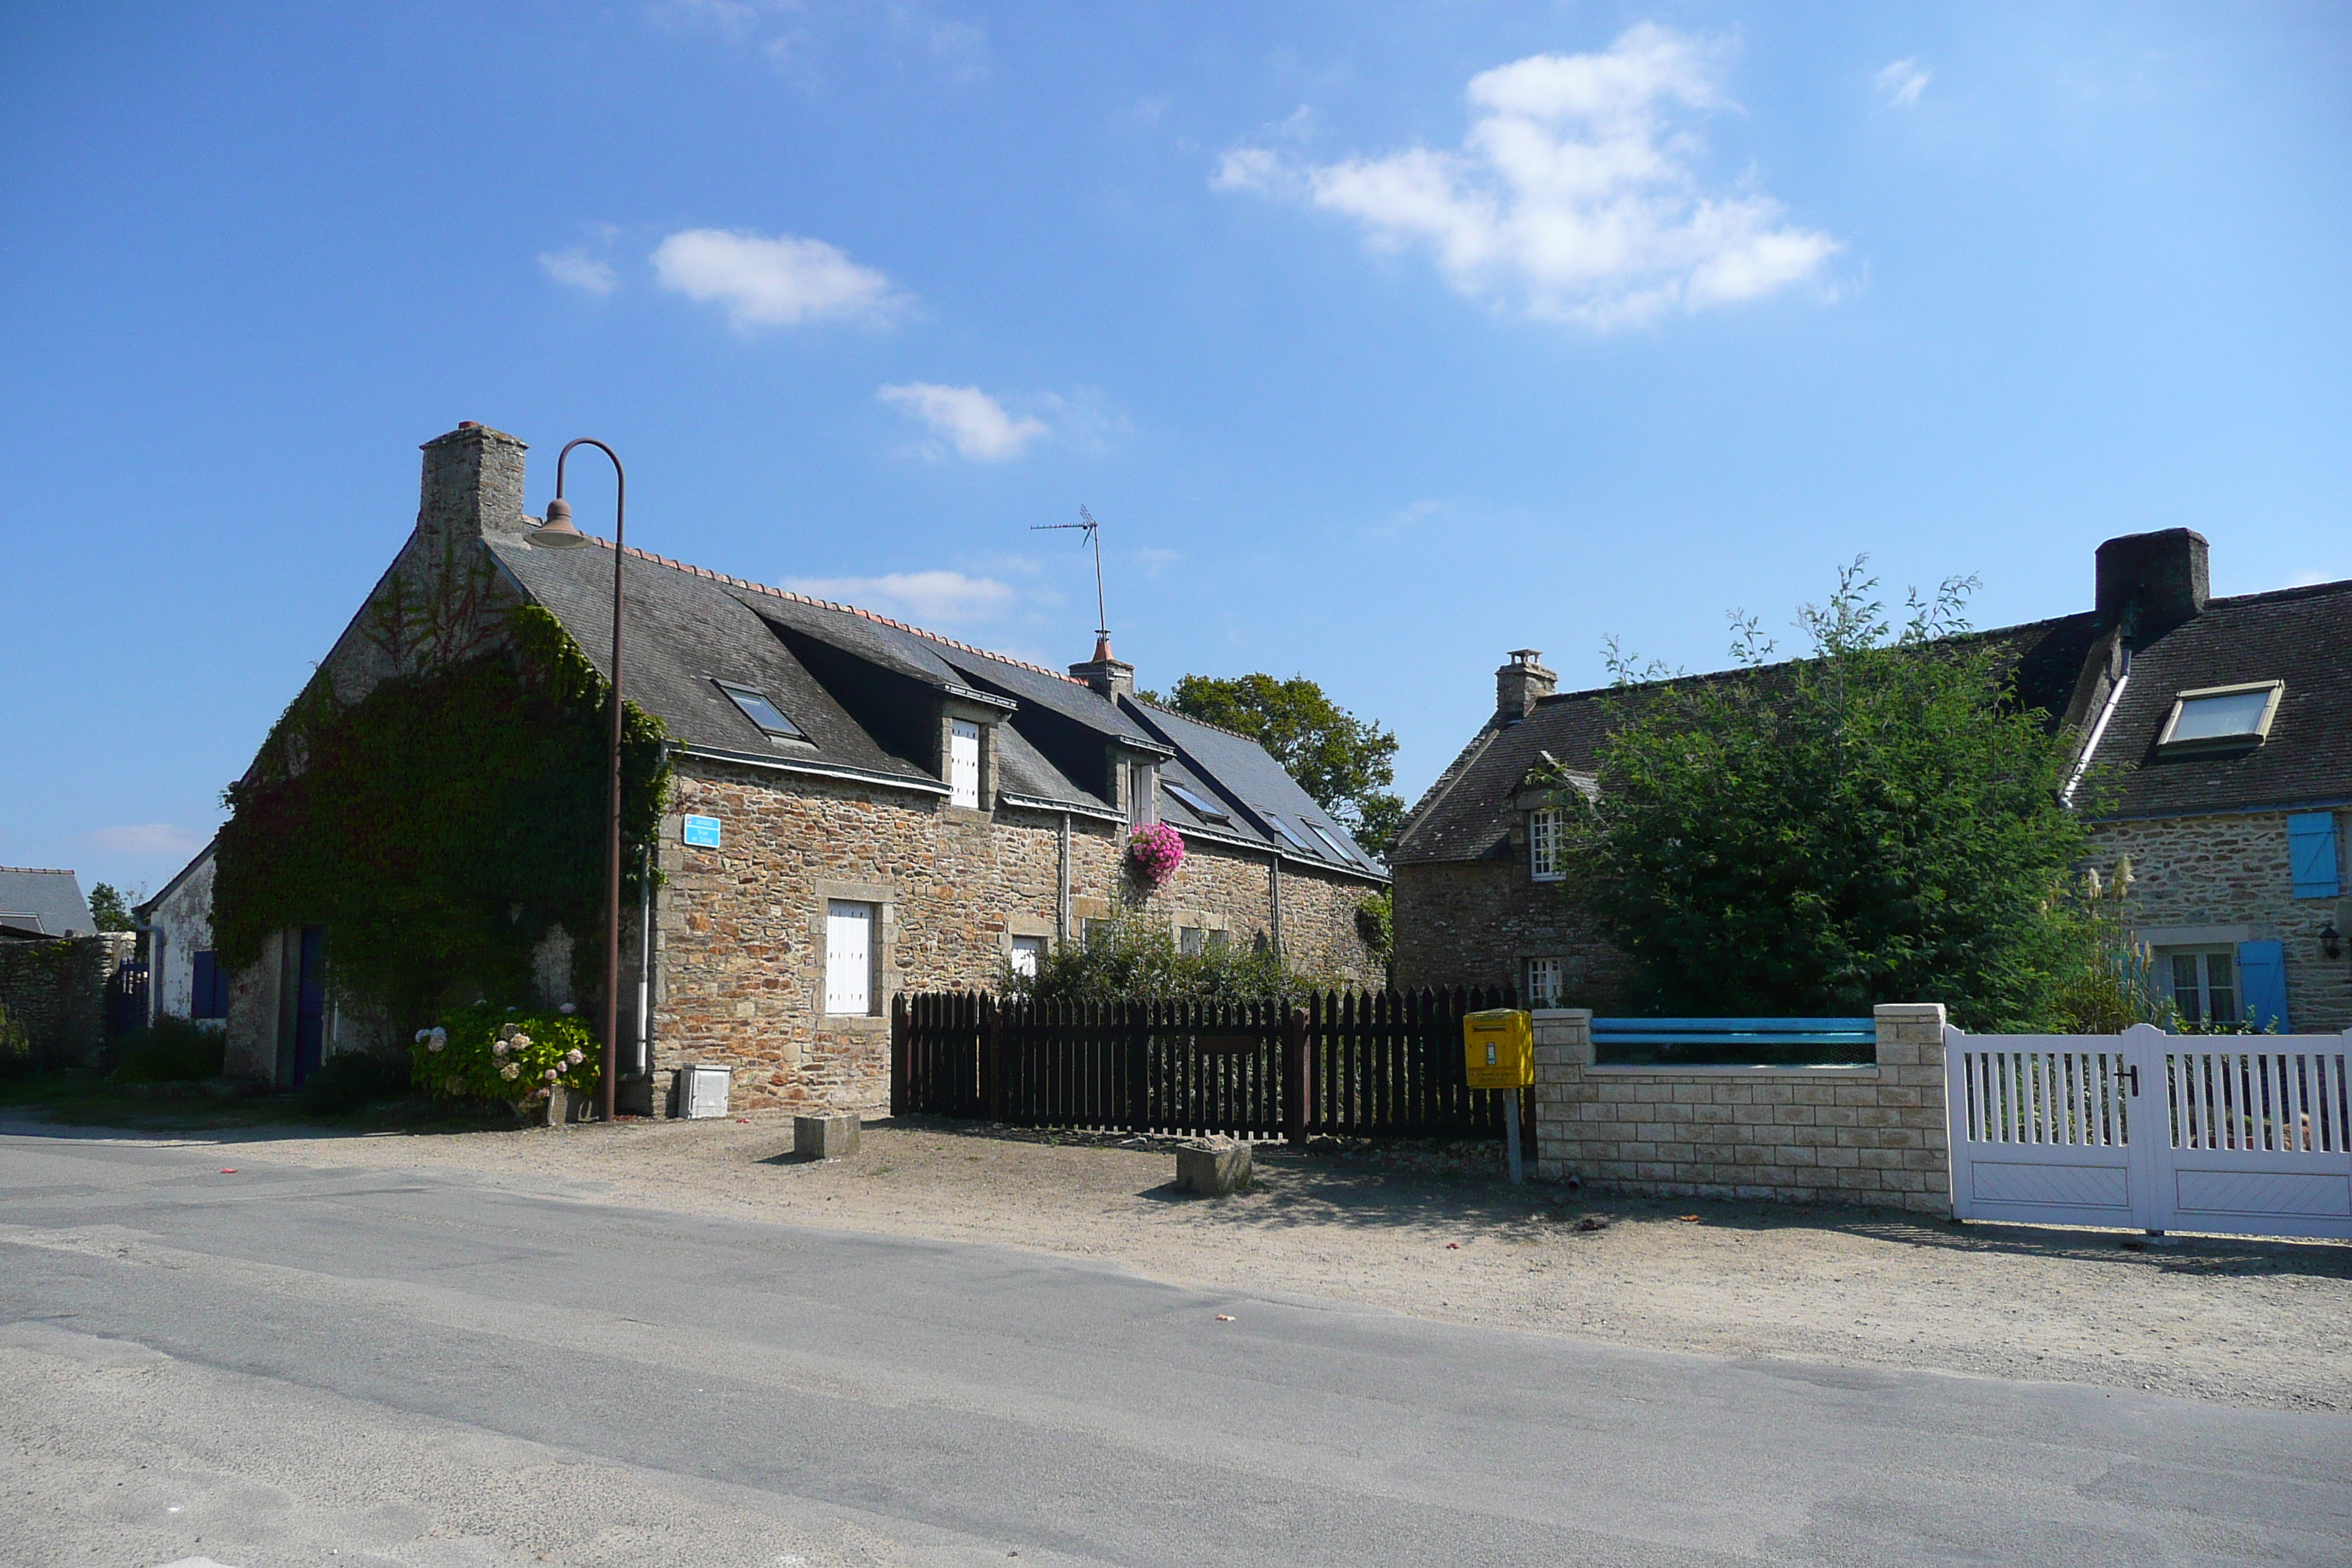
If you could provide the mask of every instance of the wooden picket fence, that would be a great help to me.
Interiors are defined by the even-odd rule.
[[[1029,1002],[977,993],[901,994],[892,1004],[892,1102],[894,1114],[928,1114],[1028,1125],[1303,1142],[1314,1134],[1378,1137],[1502,1137],[1503,1097],[1466,1087],[1462,1022],[1467,1012],[1514,1005],[1507,991],[1450,991],[1319,994],[1287,1010],[1276,1004]]]

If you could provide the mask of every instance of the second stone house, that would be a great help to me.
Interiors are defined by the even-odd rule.
[[[2018,700],[2074,737],[2081,808],[2093,812],[2096,869],[2127,878],[2126,917],[2184,1019],[2247,1018],[2300,1032],[2331,1032],[2352,1025],[2352,910],[2344,900],[2342,821],[2352,802],[2352,581],[2218,598],[2210,594],[2209,542],[2194,531],[2177,529],[2110,540],[2097,549],[2092,609],[1979,634],[2010,650]],[[1512,985],[1537,1003],[1619,1011],[1627,1005],[1623,957],[1573,900],[1558,831],[1559,773],[1589,792],[1616,696],[1638,703],[1639,692],[1562,691],[1535,649],[1516,650],[1497,673],[1497,707],[1412,811],[1394,849],[1396,971],[1399,984]]]
[[[1142,701],[1106,637],[1066,675],[880,616],[631,550],[625,558],[624,687],[667,730],[671,793],[656,850],[662,883],[625,921],[622,1100],[657,1111],[687,1062],[732,1068],[734,1104],[880,1109],[887,1102],[889,1005],[898,992],[990,987],[1052,945],[1086,940],[1090,924],[1140,910],[1188,952],[1232,942],[1267,946],[1308,975],[1377,984],[1382,963],[1360,933],[1358,906],[1388,885],[1383,870],[1254,742]],[[547,610],[600,672],[611,669],[613,550],[538,548],[524,504],[524,443],[472,424],[427,444],[418,524],[371,600],[450,605],[454,618],[404,648],[484,647],[477,631],[516,605]],[[290,1085],[361,1031],[336,1016],[331,946],[318,931],[289,930],[232,990],[230,1069]],[[346,704],[400,669],[362,613],[320,668]],[[1154,822],[1176,827],[1188,853],[1165,885],[1144,887],[1127,867],[1129,833]],[[578,964],[548,963],[539,1002],[565,1002]]]

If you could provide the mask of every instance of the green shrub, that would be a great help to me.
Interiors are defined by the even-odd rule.
[[[485,1003],[449,1012],[440,1024],[419,1031],[410,1055],[413,1082],[439,1098],[519,1101],[545,1098],[548,1089],[556,1084],[584,1092],[594,1089],[599,1074],[599,1047],[592,1031],[578,1017],[561,1014],[530,1014]]]
[[[196,1080],[219,1076],[224,1068],[225,1032],[219,1029],[205,1029],[188,1020],[166,1017],[120,1037],[114,1047],[116,1065],[110,1076],[119,1082],[160,1082]]]
[[[1325,983],[1290,968],[1270,949],[1237,942],[1211,947],[1197,954],[1181,953],[1164,919],[1134,909],[1109,921],[1089,921],[1087,939],[1041,954],[1034,977],[1007,971],[1001,986],[1008,995],[1046,1001],[1114,1002],[1178,1000],[1221,1001],[1284,1000]]]
[[[328,1058],[306,1081],[299,1096],[304,1112],[313,1115],[332,1115],[360,1110],[372,1101],[390,1098],[407,1090],[410,1081],[409,1063],[405,1059],[365,1051],[347,1051]]]

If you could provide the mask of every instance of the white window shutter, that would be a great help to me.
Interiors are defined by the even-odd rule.
[[[830,900],[827,909],[826,1012],[832,1014],[868,1015],[872,1009],[874,905],[843,900]]]
[[[977,810],[980,805],[980,730],[977,723],[957,720],[950,721],[950,776],[951,804],[958,806]]]

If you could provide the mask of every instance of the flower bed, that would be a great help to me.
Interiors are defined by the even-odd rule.
[[[449,1013],[445,1022],[417,1032],[412,1053],[415,1085],[440,1098],[504,1100],[524,1109],[547,1098],[557,1085],[584,1093],[595,1088],[600,1065],[593,1033],[577,1017],[562,1014],[527,1014],[485,1003]]]

